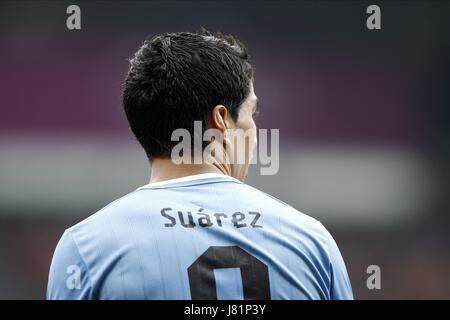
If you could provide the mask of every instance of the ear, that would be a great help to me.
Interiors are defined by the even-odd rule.
[[[211,113],[210,120],[210,128],[217,129],[221,131],[222,132],[226,131],[228,129],[233,127],[228,109],[224,106],[222,105],[219,105],[215,106]]]

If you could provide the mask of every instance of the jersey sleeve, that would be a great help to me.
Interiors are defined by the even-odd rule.
[[[330,300],[353,300],[353,294],[351,285],[350,281],[345,264],[339,249],[335,241],[331,235],[328,231],[326,231],[328,242],[329,258],[330,264],[329,269],[331,282],[330,285]]]
[[[89,275],[89,271],[79,252],[78,248],[70,232],[67,229],[59,241],[54,253],[49,273],[47,292],[46,296],[48,300],[74,300],[91,299],[92,293],[92,288]]]

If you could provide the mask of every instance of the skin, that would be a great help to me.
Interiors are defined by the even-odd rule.
[[[254,116],[257,110],[257,98],[254,91],[253,84],[251,84],[249,94],[245,100],[240,106],[237,121],[233,120],[227,108],[222,105],[215,106],[211,113],[208,124],[208,128],[215,129],[220,132],[222,141],[214,141],[217,150],[221,150],[223,154],[223,158],[214,155],[210,155],[208,160],[201,164],[174,164],[170,158],[153,158],[152,163],[150,183],[158,182],[193,175],[207,173],[218,173],[233,177],[243,182],[248,174],[250,160],[257,143],[256,134],[256,126],[254,120]],[[230,133],[234,129],[250,130],[245,144],[237,144],[235,139],[233,139]],[[233,161],[239,155],[243,153],[245,154],[244,161]]]

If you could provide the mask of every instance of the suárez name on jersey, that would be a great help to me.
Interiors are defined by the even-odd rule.
[[[164,224],[164,227],[173,227],[178,224],[185,228],[203,227],[210,227],[215,226],[222,227],[228,224],[236,228],[250,227],[251,228],[263,228],[263,226],[257,223],[261,216],[260,212],[250,211],[245,213],[241,212],[227,213],[229,214],[221,213],[205,213],[203,207],[194,213],[189,211],[185,212],[168,208],[164,208],[160,210],[161,216],[168,220],[168,222]]]

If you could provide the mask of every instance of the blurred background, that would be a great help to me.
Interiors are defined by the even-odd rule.
[[[194,31],[202,28],[234,34],[248,46],[255,71],[255,90],[260,100],[259,128],[280,128],[280,169],[276,176],[260,176],[258,166],[252,166],[248,183],[279,198],[322,222],[334,236],[345,259],[356,299],[450,299],[450,200],[449,196],[450,126],[449,98],[450,78],[450,2],[376,2],[381,8],[381,30],[368,30],[366,8],[373,2],[357,1],[338,2],[202,1],[181,2],[77,1],[81,9],[81,30],[70,31],[66,27],[66,7],[73,2],[55,1],[1,1],[0,11],[0,299],[44,299],[48,271],[54,248],[64,230],[121,196],[148,182],[150,170],[143,152],[129,131],[121,104],[121,88],[127,69],[127,60],[146,38],[163,32]],[[366,285],[368,265],[378,265],[381,269],[381,290],[369,290]]]

